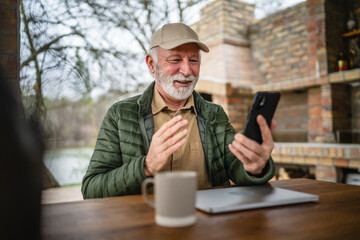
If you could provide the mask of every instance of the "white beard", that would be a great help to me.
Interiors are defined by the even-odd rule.
[[[177,100],[183,100],[189,98],[192,93],[199,78],[192,75],[186,77],[183,75],[179,73],[180,74],[175,74],[171,76],[164,76],[160,67],[156,63],[155,78],[156,82],[159,83],[165,92],[167,94],[171,97]],[[183,87],[175,88],[174,85],[174,81],[184,82],[185,81],[191,81],[191,85],[188,87]]]

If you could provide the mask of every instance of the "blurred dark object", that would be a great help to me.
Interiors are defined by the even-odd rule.
[[[346,23],[349,33],[350,32],[355,30],[355,27],[356,23],[354,19],[353,12],[350,12],[349,14],[349,18],[347,22]]]
[[[337,60],[337,66],[336,71],[342,71],[347,70],[347,62],[343,53],[344,52],[339,52],[339,54]]]
[[[354,37],[349,40],[349,48],[348,52],[349,64],[349,69],[359,68],[360,66],[360,51],[358,43],[359,43],[360,38],[358,37]]]
[[[23,113],[22,105],[10,89],[9,82],[1,74],[0,69],[0,107],[1,111],[0,118],[0,153],[1,165],[0,184],[1,188],[0,206],[0,210],[2,221],[0,233],[0,239],[40,239],[40,219],[42,180],[42,162],[44,147],[40,126],[36,119],[26,120]]]
[[[302,178],[315,179],[315,168],[310,166],[305,166],[289,164],[278,164],[277,163],[275,172],[276,180],[280,180],[298,178]]]

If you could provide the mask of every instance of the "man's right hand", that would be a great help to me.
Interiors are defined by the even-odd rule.
[[[187,128],[177,133],[179,130],[188,124],[188,120],[182,120],[182,116],[178,115],[166,123],[153,135],[148,154],[147,155],[145,161],[144,171],[146,176],[151,176],[162,169],[165,165],[169,157],[186,142],[185,137],[187,133]]]

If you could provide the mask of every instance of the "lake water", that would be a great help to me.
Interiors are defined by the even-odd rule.
[[[82,179],[85,174],[92,154],[94,149],[92,148],[75,148],[71,149],[64,149],[50,150],[45,152],[44,160],[45,164],[53,175],[60,185],[81,184]]]

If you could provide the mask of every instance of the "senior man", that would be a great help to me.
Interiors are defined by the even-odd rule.
[[[230,184],[229,179],[238,185],[250,185],[266,183],[274,175],[274,164],[270,156],[274,145],[271,134],[271,129],[275,128],[274,121],[269,129],[263,117],[259,115],[257,121],[261,130],[263,141],[261,145],[241,134],[236,134],[221,106],[205,101],[194,89],[199,77],[201,59],[200,51],[209,52],[208,47],[200,41],[196,33],[187,25],[180,23],[174,23],[165,25],[154,33],[151,40],[149,52],[146,57],[146,63],[155,80],[150,85],[143,94],[117,102],[108,110],[100,129],[95,149],[86,174],[83,179],[82,190],[84,198],[94,198],[135,194],[141,194],[141,184],[146,177],[150,177],[160,171],[194,170],[198,173],[198,189]]]

